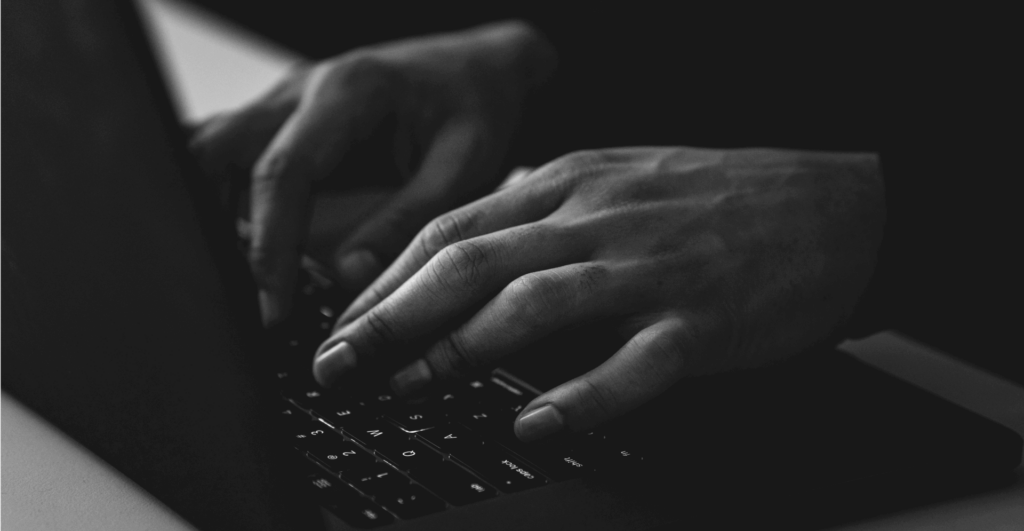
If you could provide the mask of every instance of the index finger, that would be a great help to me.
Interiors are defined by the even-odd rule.
[[[565,240],[565,232],[551,224],[533,223],[462,241],[444,248],[392,293],[362,315],[336,332],[319,350],[314,362],[314,376],[323,386],[329,386],[356,366],[375,365],[394,366],[409,358],[413,353],[398,350],[452,322],[476,304],[496,293],[514,279],[532,271],[548,269],[576,261],[584,253],[584,247]]]
[[[499,191],[436,218],[420,231],[394,262],[373,282],[361,293],[339,318],[335,327],[336,331],[358,318],[385,299],[409,279],[443,249],[456,243],[507,228],[536,221],[550,214],[560,206],[565,196],[562,184],[553,179],[538,179],[528,185]]]
[[[302,245],[309,225],[311,182],[327,175],[344,156],[358,130],[372,127],[383,115],[386,109],[386,95],[363,88],[357,83],[349,83],[341,87],[314,79],[301,104],[278,132],[254,167],[251,190],[252,245],[250,249],[250,264],[260,290],[260,300],[266,322],[271,323],[282,319],[288,312]]]

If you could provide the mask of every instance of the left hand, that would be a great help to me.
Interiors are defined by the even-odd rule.
[[[884,221],[884,197],[876,156],[868,154],[831,154],[760,149],[624,148],[570,154],[546,165],[511,186],[440,217],[424,228],[396,261],[341,316],[334,334],[318,351],[313,371],[320,384],[329,385],[356,366],[404,367],[392,377],[392,386],[403,396],[478,371],[566,326],[602,319],[615,321],[632,339],[600,366],[537,397],[516,420],[516,433],[524,440],[537,439],[561,430],[584,431],[631,410],[658,395],[684,376],[755,366],[783,359],[831,336],[846,320],[871,275]],[[437,336],[439,330],[447,333],[410,359],[408,344]]]
[[[191,147],[205,172],[218,181],[227,207],[233,211],[239,194],[251,223],[250,266],[259,289],[260,302],[266,324],[281,322],[290,310],[301,255],[329,245],[331,249],[321,260],[345,289],[364,289],[407,244],[417,229],[433,217],[492,189],[528,93],[540,86],[555,69],[555,51],[539,32],[524,21],[508,20],[463,30],[365,46],[312,65],[299,67],[262,98],[241,109],[216,117],[200,126],[192,138]],[[307,238],[324,218],[337,230],[340,217],[353,218],[351,210],[332,208],[324,193],[328,189],[369,192],[376,207],[347,232],[335,231],[314,243]],[[390,175],[383,169],[396,164],[402,175]],[[317,215],[315,204],[321,208],[327,215]]]

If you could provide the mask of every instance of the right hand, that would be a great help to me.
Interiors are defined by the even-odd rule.
[[[250,264],[260,290],[260,302],[266,324],[282,320],[289,311],[299,260],[308,233],[315,186],[326,180],[355,181],[355,175],[337,175],[337,170],[358,140],[368,137],[390,116],[398,120],[392,160],[379,160],[383,168],[398,162],[405,178],[401,188],[378,210],[349,233],[335,237],[328,262],[338,281],[347,289],[364,289],[401,251],[428,220],[494,188],[500,179],[499,168],[528,90],[543,81],[554,68],[554,52],[538,33],[522,22],[503,22],[462,31],[368,46],[295,71],[261,99],[239,110],[215,117],[202,125],[192,139],[192,147],[205,171],[221,180],[222,189],[232,188],[231,172],[244,171],[249,194],[248,207],[251,224]]]
[[[318,350],[313,373],[322,386],[347,385],[381,371],[392,372],[392,387],[399,396],[408,396],[481,373],[525,351],[561,329],[573,334],[575,345],[586,345],[591,325],[621,334],[622,348],[603,360],[593,348],[566,346],[531,361],[557,367],[580,366],[578,374],[534,399],[522,410],[514,428],[522,440],[535,440],[559,431],[586,432],[649,401],[685,377],[768,365],[836,340],[870,278],[880,244],[885,217],[884,186],[876,155],[756,149],[717,150],[681,147],[629,147],[575,153],[553,161],[498,192],[435,219],[339,319],[332,337]]]

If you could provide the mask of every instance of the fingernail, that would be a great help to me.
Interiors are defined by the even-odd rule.
[[[357,366],[357,355],[354,349],[346,342],[342,341],[325,351],[317,355],[313,364],[313,374],[318,383],[324,387],[329,387],[341,376]]]
[[[373,253],[365,249],[361,249],[344,254],[337,262],[338,274],[345,288],[352,289],[362,289],[379,275],[381,267]]]
[[[515,426],[516,435],[522,440],[526,442],[535,441],[561,431],[564,426],[564,421],[561,413],[552,404],[547,404],[520,417]]]
[[[391,379],[391,386],[394,391],[401,396],[409,395],[421,389],[431,382],[432,376],[429,366],[425,360],[420,359],[396,373]]]

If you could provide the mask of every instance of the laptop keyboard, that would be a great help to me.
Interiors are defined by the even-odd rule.
[[[351,525],[363,528],[379,527],[403,519],[411,519],[601,471],[642,467],[643,455],[634,441],[611,432],[598,430],[588,434],[529,444],[517,440],[512,425],[519,412],[537,395],[500,370],[484,377],[452,386],[411,402],[399,399],[386,386],[373,391],[351,392],[323,389],[312,379],[309,362],[318,345],[327,337],[340,308],[328,282],[314,275],[304,283],[291,323],[282,339],[287,359],[305,362],[277,373],[282,399],[279,415],[282,435],[301,459],[306,485],[320,505]]]

